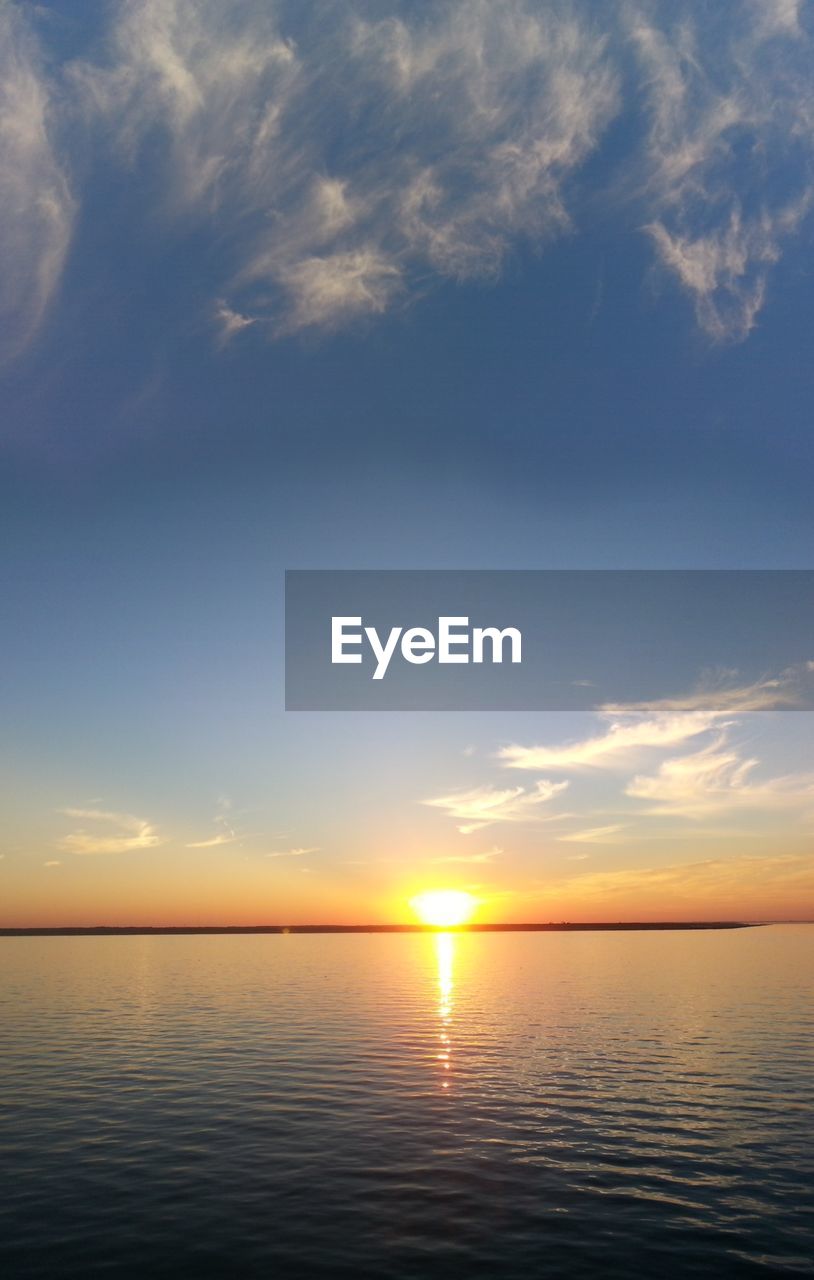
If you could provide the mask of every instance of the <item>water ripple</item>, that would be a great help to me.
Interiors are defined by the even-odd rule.
[[[9,1277],[174,1276],[409,1277],[737,1277],[814,1274],[812,1119],[814,1115],[814,928],[777,928],[718,934],[580,934],[62,938],[1,940],[0,1157],[5,1178],[0,1205],[0,1265]]]

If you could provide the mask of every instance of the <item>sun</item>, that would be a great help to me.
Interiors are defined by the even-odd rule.
[[[410,905],[425,925],[440,928],[452,928],[466,923],[472,916],[478,904],[477,899],[467,892],[458,890],[433,890],[420,893],[410,901]]]

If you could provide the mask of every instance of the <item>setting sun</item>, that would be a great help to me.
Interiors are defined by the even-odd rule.
[[[456,890],[435,890],[421,893],[411,900],[410,905],[424,924],[435,927],[444,928],[456,927],[465,923],[471,918],[478,904],[476,899],[468,892]]]

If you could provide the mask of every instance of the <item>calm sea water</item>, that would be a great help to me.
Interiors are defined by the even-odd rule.
[[[791,926],[722,933],[0,939],[1,1134],[0,1269],[4,1277],[542,1277],[725,1277],[814,1274],[814,927]]]

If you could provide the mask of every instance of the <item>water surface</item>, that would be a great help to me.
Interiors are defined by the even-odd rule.
[[[0,1148],[5,1188],[0,1200],[0,1268],[6,1277],[433,1277],[741,1277],[814,1273],[814,1048],[814,926],[787,926],[720,933],[0,938]]]

